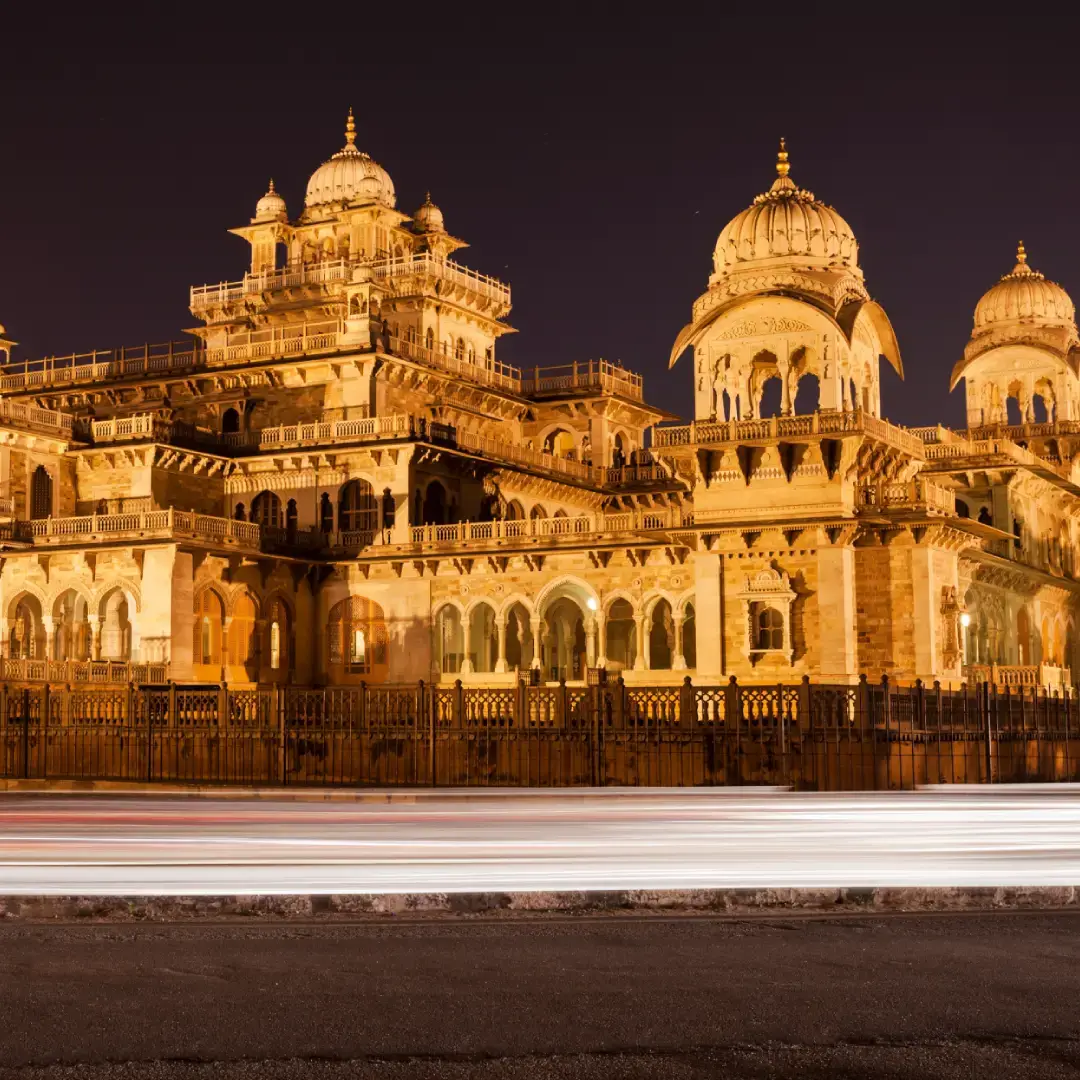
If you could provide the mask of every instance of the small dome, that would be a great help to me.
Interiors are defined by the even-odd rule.
[[[274,183],[271,178],[266,194],[258,201],[253,222],[262,222],[278,220],[287,220],[287,209],[285,201],[275,190]]]
[[[426,195],[425,203],[414,213],[414,223],[419,232],[444,232],[445,228],[442,211],[433,203],[429,191]]]
[[[719,235],[714,254],[714,269],[718,275],[740,268],[740,264],[754,263],[773,258],[796,257],[825,267],[840,264],[852,269],[857,268],[857,243],[851,228],[837,211],[815,199],[812,192],[800,188],[787,176],[790,168],[784,140],[781,141],[776,168],[778,176],[768,191],[757,196],[749,207],[729,222]]]
[[[315,171],[308,182],[304,206],[311,207],[330,203],[379,202],[394,208],[396,201],[394,187],[389,174],[366,154],[355,148],[355,125],[352,111],[350,108],[346,129],[346,145]]]
[[[1059,285],[1046,279],[1043,274],[1028,266],[1025,248],[1022,242],[1018,245],[1017,263],[1012,272],[1002,277],[980,300],[975,308],[974,327],[976,333],[998,323],[1031,320],[1052,324],[1073,324],[1075,317],[1074,305],[1067,292]]]

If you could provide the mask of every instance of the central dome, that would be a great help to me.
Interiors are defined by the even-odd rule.
[[[331,203],[379,202],[392,208],[396,202],[394,186],[388,173],[365,153],[355,147],[355,126],[353,113],[350,108],[346,128],[346,145],[315,171],[308,182],[304,206],[309,208]]]
[[[776,168],[778,176],[768,191],[756,197],[751,206],[731,220],[719,235],[714,254],[714,271],[719,275],[770,259],[795,258],[820,268],[840,265],[853,270],[857,268],[857,242],[850,227],[837,211],[816,199],[812,192],[800,188],[787,176],[790,169],[785,143],[781,141]]]
[[[1028,266],[1025,248],[1022,242],[1018,245],[1017,263],[1012,272],[1004,276],[980,299],[975,310],[974,327],[977,333],[996,323],[1036,320],[1043,323],[1071,325],[1075,318],[1074,305],[1066,291],[1059,285],[1046,279],[1043,274]]]

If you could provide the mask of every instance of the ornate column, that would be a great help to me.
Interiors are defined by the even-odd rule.
[[[465,675],[474,673],[474,666],[469,651],[471,639],[471,625],[474,612],[468,613],[462,624],[463,646],[462,659],[459,674]]]
[[[684,612],[672,611],[675,638],[672,665],[672,670],[685,670],[687,666],[683,651],[683,636]]]
[[[597,637],[596,657],[595,666],[599,668],[607,668],[606,645],[606,614],[601,610],[596,613],[594,619]]]
[[[495,625],[497,633],[497,658],[494,667],[494,673],[503,673],[507,671],[506,660],[506,639],[507,625],[505,617],[497,617],[495,621]]]
[[[87,615],[87,621],[90,632],[90,640],[89,657],[92,662],[100,659],[101,635],[100,616],[95,613]]]
[[[597,654],[596,631],[596,618],[589,618],[585,624],[586,646],[586,663],[589,668],[597,666],[596,661]]]
[[[229,632],[233,617],[227,614],[222,620],[222,633],[220,645],[220,664],[221,680],[225,682],[226,676],[226,670],[228,663]]]
[[[792,399],[790,383],[790,360],[786,359],[777,362],[781,380],[781,414],[786,416],[792,414]]]
[[[533,642],[533,657],[531,667],[534,669],[541,669],[542,637],[542,627],[543,621],[541,615],[537,614],[532,614],[530,621],[530,625]]]
[[[633,670],[647,670],[647,664],[645,648],[646,646],[644,629],[645,621],[644,613],[639,612],[634,614],[636,653]]]
[[[54,659],[55,646],[54,633],[54,618],[50,615],[45,615],[42,619],[42,624],[44,629],[45,641],[45,659],[50,660]]]

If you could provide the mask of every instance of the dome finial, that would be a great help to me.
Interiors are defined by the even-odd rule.
[[[1013,272],[1025,272],[1029,271],[1027,264],[1027,255],[1024,243],[1022,240],[1018,242],[1017,251],[1017,264]]]
[[[356,131],[353,110],[350,105],[347,118],[345,138],[347,147],[354,147],[356,138]]]
[[[777,156],[776,169],[778,177],[786,177],[790,171],[789,156],[786,147],[786,140],[781,136],[779,143],[779,150]]]
[[[273,178],[270,178],[267,193],[265,194],[270,195],[275,194],[275,187]]]

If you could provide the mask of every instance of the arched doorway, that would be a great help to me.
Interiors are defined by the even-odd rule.
[[[587,644],[584,621],[584,614],[575,599],[564,595],[554,600],[546,609],[544,615],[545,634],[542,644],[542,664],[548,680],[555,681],[563,680],[570,681],[584,679],[587,666]]]
[[[193,664],[196,668],[196,677],[216,679],[220,677],[220,670],[222,663],[222,638],[224,618],[224,605],[220,596],[210,587],[195,596],[194,611]]]
[[[53,608],[53,642],[52,658],[58,660],[86,661],[90,658],[91,633],[87,617],[88,611],[86,600],[73,590],[68,589],[58,597]]]
[[[258,652],[255,628],[256,614],[255,604],[250,594],[245,592],[235,599],[228,631],[228,663],[231,670],[228,674],[233,681],[258,681]]]
[[[239,411],[231,406],[222,413],[221,430],[225,434],[239,433],[241,420]]]
[[[576,457],[576,441],[572,432],[560,428],[549,433],[544,439],[543,452],[556,457],[572,459]]]
[[[527,670],[533,665],[534,647],[530,615],[524,605],[518,602],[511,607],[506,616],[506,636],[505,655],[508,670]]]
[[[32,474],[31,483],[30,516],[32,520],[43,520],[52,516],[53,494],[53,482],[50,474],[44,465],[38,465]]]
[[[661,599],[653,607],[649,623],[649,668],[655,670],[670,670],[673,666],[675,643],[674,623],[670,603],[665,599]]]
[[[274,597],[271,601],[267,612],[266,625],[266,647],[264,666],[269,668],[272,680],[292,670],[292,653],[291,614],[287,606],[280,597]]]
[[[465,651],[465,640],[461,614],[453,604],[445,604],[438,612],[435,623],[435,658],[437,669],[442,674],[460,674]]]
[[[439,481],[433,480],[428,484],[423,501],[422,524],[429,525],[445,524],[446,520],[446,511],[447,501],[446,490]]]
[[[15,606],[9,633],[9,654],[12,658],[25,660],[44,659],[46,650],[45,634],[41,606],[36,597],[28,594],[22,597]]]
[[[631,604],[623,598],[618,598],[609,605],[606,623],[606,643],[605,652],[608,668],[617,671],[632,669],[636,660],[637,644],[636,626]]]
[[[696,648],[696,614],[693,602],[688,602],[685,607],[682,631],[683,643],[682,652],[687,668],[692,669],[697,669]]]
[[[495,621],[495,613],[492,607],[485,603],[480,603],[470,611],[468,632],[469,636],[468,654],[474,673],[490,673],[494,671],[498,656],[498,636]]]
[[[127,661],[132,658],[132,606],[125,592],[119,588],[115,588],[102,599],[99,612],[100,628],[100,660]]]
[[[373,486],[365,479],[355,479],[350,481],[342,488],[339,499],[338,528],[343,533],[375,533],[378,522],[378,505]]]

